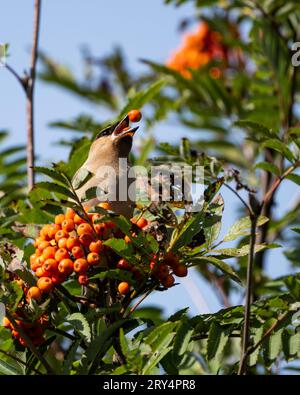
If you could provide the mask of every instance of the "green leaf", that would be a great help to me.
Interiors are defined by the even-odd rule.
[[[261,169],[266,171],[272,174],[274,174],[278,176],[280,176],[280,171],[278,167],[275,164],[268,162],[263,161],[255,165],[255,169]]]
[[[86,202],[90,200],[95,199],[97,196],[97,186],[93,186],[93,187],[88,188],[84,193],[81,198],[81,202]]]
[[[46,175],[54,180],[55,180],[63,184],[67,183],[66,182],[66,180],[61,174],[54,170],[49,168],[36,166],[34,168],[37,173],[41,173]]]
[[[175,252],[180,248],[190,243],[195,235],[199,233],[203,227],[203,212],[200,212],[190,218],[184,225],[177,236],[177,238],[176,242],[175,242],[172,250]]]
[[[248,131],[250,135],[256,136],[258,134],[269,137],[273,137],[275,135],[274,134],[269,128],[262,124],[256,122],[245,120],[240,120],[236,122],[235,121],[234,125],[242,128],[247,130]]]
[[[130,260],[133,264],[137,265],[138,261],[134,255],[134,253],[131,244],[126,243],[124,239],[116,238],[111,238],[102,243],[113,249],[118,255],[119,255],[124,258]]]
[[[58,193],[66,197],[73,199],[75,199],[73,193],[66,188],[58,184],[53,183],[49,182],[38,182],[40,183],[36,183],[34,188],[39,188],[52,192]]]
[[[67,316],[66,321],[74,328],[77,333],[81,335],[83,339],[87,342],[91,342],[91,330],[88,322],[86,318],[80,313],[74,313],[72,314]]]
[[[91,277],[92,281],[94,279],[104,279],[106,278],[113,279],[130,282],[131,283],[134,281],[133,278],[132,274],[130,272],[120,269],[111,269],[113,270],[108,270],[97,274]]]
[[[7,362],[3,360],[0,359],[0,374],[5,375],[22,375],[24,374],[23,370],[20,366],[16,364],[12,364],[12,362]]]
[[[217,373],[221,365],[221,362],[224,349],[228,341],[229,337],[224,331],[221,326],[214,322],[210,326],[208,337],[207,348],[207,360],[211,370],[215,374]]]
[[[190,343],[193,332],[193,329],[188,321],[183,321],[177,330],[176,335],[174,340],[174,344],[172,353],[173,355],[173,359],[175,363],[179,363],[181,358],[179,357],[182,357],[186,351]]]
[[[223,240],[225,242],[234,240],[239,237],[249,235],[251,226],[251,221],[249,216],[240,219],[231,226],[228,231]],[[267,217],[261,216],[260,216],[257,221],[257,226],[261,226],[269,220]]]
[[[252,328],[252,332],[254,332],[253,341],[253,345],[256,345],[261,339],[264,333],[264,329],[262,325],[256,328]],[[249,361],[249,366],[253,366],[256,365],[260,350],[261,346],[260,344],[259,348],[258,346],[255,351],[250,354]]]
[[[76,356],[78,348],[80,344],[80,341],[76,340],[73,344],[72,343],[64,359],[62,371],[63,376],[64,375],[68,375],[72,369],[73,363],[76,359]]]
[[[155,82],[147,88],[143,89],[134,95],[133,97],[129,98],[128,104],[123,109],[120,115],[120,117],[122,117],[126,115],[130,110],[135,109],[141,109],[143,106],[145,104],[154,98],[161,90],[166,83],[166,81],[162,79]]]
[[[232,267],[221,260],[215,257],[209,256],[201,256],[193,259],[193,260],[197,261],[202,262],[210,263],[227,275],[233,280],[241,284],[241,281],[236,272],[231,268]]]
[[[263,142],[262,141],[261,147],[264,148],[266,147],[271,148],[282,154],[291,162],[295,161],[294,160],[294,156],[286,144],[279,140],[275,139],[269,139]]]
[[[298,185],[300,185],[300,175],[296,174],[290,174],[285,177]]]
[[[77,190],[87,183],[93,176],[93,173],[92,173],[85,168],[80,168],[78,172],[75,175],[72,181],[73,186],[75,190]]]

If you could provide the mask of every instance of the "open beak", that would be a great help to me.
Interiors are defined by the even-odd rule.
[[[134,128],[129,127],[129,118],[127,114],[116,126],[113,131],[112,136],[113,139],[120,139],[127,136],[133,137],[133,136],[138,129],[138,127],[134,127]]]

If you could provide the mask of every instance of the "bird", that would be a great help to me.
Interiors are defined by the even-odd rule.
[[[128,188],[134,183],[135,178],[129,174],[130,169],[129,156],[132,148],[133,140],[133,136],[139,127],[129,127],[130,120],[127,114],[123,119],[107,127],[99,132],[92,143],[86,160],[76,173],[73,179],[80,177],[84,174],[90,173],[90,177],[87,182],[76,191],[79,198],[84,201],[83,206],[91,208],[105,202],[109,202],[109,209],[116,214],[121,215],[129,219],[133,216],[135,205],[135,200],[131,194],[128,194]],[[89,199],[88,193],[93,189],[97,191],[97,195],[93,194]],[[131,191],[135,190],[131,187]]]

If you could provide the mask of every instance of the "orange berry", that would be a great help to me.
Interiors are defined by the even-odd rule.
[[[60,239],[64,238],[68,238],[69,236],[68,232],[64,229],[61,230],[59,230],[55,235],[55,239],[57,243]]]
[[[58,263],[55,259],[51,258],[45,261],[42,267],[43,268],[45,272],[49,272],[52,273],[52,274],[57,272],[58,264]]]
[[[158,265],[155,271],[155,273],[160,279],[167,278],[169,275],[169,269],[166,264],[161,264],[159,265]]]
[[[104,249],[104,247],[101,241],[99,240],[91,242],[89,246],[89,250],[92,252],[100,254],[98,253],[101,253]]]
[[[79,275],[78,280],[79,284],[82,285],[88,285],[89,283],[89,277],[87,275],[83,274],[81,275]]]
[[[80,274],[84,273],[88,270],[89,266],[87,260],[82,258],[75,260],[74,265],[74,270],[75,272]]]
[[[43,267],[41,266],[39,267],[37,267],[35,271],[35,275],[40,278],[41,277],[45,277],[46,273]]]
[[[77,225],[81,225],[79,224],[85,223],[85,220],[77,214],[74,216],[74,223]]]
[[[80,242],[78,237],[76,236],[70,236],[67,241],[67,249],[71,250],[76,246],[80,246]]]
[[[7,317],[3,317],[3,326],[8,329],[9,328],[11,328],[11,324],[8,318]]]
[[[57,245],[58,243],[58,247],[59,249],[62,248],[67,248],[67,242],[68,238],[66,237],[62,237],[64,238],[59,239]]]
[[[82,247],[78,246],[76,246],[72,248],[72,255],[73,255],[75,259],[77,259],[81,258],[85,255],[83,250]]]
[[[97,253],[92,252],[87,255],[87,262],[91,265],[97,265],[100,261],[100,257],[98,253]]]
[[[99,223],[99,222],[102,218],[104,216],[98,213],[94,214],[93,214],[92,218],[92,222],[95,223],[95,222]]]
[[[50,226],[48,223],[47,225],[46,225],[42,228],[40,232],[40,236],[45,240],[49,240],[49,236],[48,234]]]
[[[62,223],[65,219],[65,215],[63,214],[59,214],[55,216],[55,224],[57,225],[61,225]]]
[[[166,256],[164,261],[165,263],[166,264],[171,267],[174,268],[179,265],[179,259],[171,250]]]
[[[84,234],[91,234],[93,233],[93,229],[90,224],[86,223],[83,223],[78,226],[77,231],[78,235],[80,236]]]
[[[75,224],[73,220],[74,219],[65,219],[62,223],[62,229],[66,231],[66,232],[70,232],[75,229]]]
[[[36,254],[32,254],[30,257],[30,264],[35,262],[35,261],[37,257],[37,255]]]
[[[132,242],[131,241],[131,240],[129,236],[127,235],[125,235],[124,239],[127,244]]]
[[[58,271],[62,274],[66,276],[67,276],[71,275],[74,269],[74,264],[72,260],[70,259],[62,259],[59,264],[58,267]]]
[[[74,219],[75,215],[76,215],[75,211],[71,208],[68,208],[66,212],[65,217],[67,219]]]
[[[187,276],[188,272],[188,270],[186,266],[181,264],[177,265],[179,266],[174,267],[173,271],[176,276],[179,277],[183,277]]]
[[[137,109],[135,109],[131,110],[128,114],[129,120],[132,122],[139,122],[141,120],[142,116],[141,111]]]
[[[38,249],[42,251],[49,246],[50,246],[50,245],[49,241],[44,240],[42,241],[38,244]]]
[[[151,271],[155,271],[157,266],[157,262],[153,261],[151,261],[150,264],[150,269]]]
[[[120,294],[125,295],[129,292],[130,288],[129,284],[126,282],[121,282],[118,286],[118,290]]]
[[[79,239],[81,244],[86,247],[89,247],[90,244],[94,239],[92,235],[93,234],[85,233],[81,235],[80,235]]]
[[[56,251],[57,251],[56,247],[50,246],[49,246],[45,248],[43,252],[43,256],[45,260],[50,258],[54,258],[55,256]]]
[[[32,287],[30,287],[28,291],[27,296],[30,299],[28,300],[33,299],[35,300],[38,301],[41,299],[42,295],[41,291],[38,287],[34,286]]]
[[[18,331],[16,330],[12,330],[12,336],[17,339],[21,336],[20,335]]]
[[[148,225],[148,221],[144,218],[140,218],[136,223],[137,226],[141,229],[142,229],[146,226]]]
[[[51,291],[53,287],[53,284],[51,278],[47,277],[42,277],[37,281],[37,285],[39,289],[43,292],[47,293]]]
[[[67,250],[68,249],[62,248],[61,248],[57,250],[55,254],[55,260],[59,262],[64,259],[65,259],[69,258],[69,254]]]
[[[45,241],[45,238],[43,237],[37,237],[34,242],[34,247],[37,248],[38,248],[38,245],[43,241]]]
[[[58,274],[56,274],[51,277],[51,278],[53,285],[61,284],[62,283],[66,280],[66,276],[65,276],[60,273]]]
[[[120,269],[127,270],[131,270],[132,267],[133,266],[124,259],[121,259],[117,264],[117,266],[116,267]]]
[[[59,225],[53,224],[49,226],[48,232],[48,236],[50,239],[54,239],[56,234],[61,228]]]
[[[173,276],[172,275],[168,275],[168,276],[162,279],[161,280],[162,285],[167,288],[171,287],[174,284],[175,280]]]

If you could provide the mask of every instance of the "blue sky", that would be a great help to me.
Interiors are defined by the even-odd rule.
[[[106,55],[117,45],[121,46],[126,54],[129,66],[137,72],[146,68],[137,59],[144,58],[159,62],[164,62],[179,42],[178,23],[182,18],[193,15],[192,6],[186,6],[178,9],[164,5],[162,0],[143,1],[139,0],[91,0],[84,2],[79,0],[67,1],[52,0],[43,2],[41,20],[40,48],[52,58],[69,66],[76,75],[81,76],[82,70],[80,47],[86,43],[95,55]],[[38,81],[36,87],[36,149],[40,162],[46,164],[52,161],[65,158],[67,153],[64,148],[53,145],[58,139],[64,137],[64,132],[51,129],[47,126],[50,121],[61,119],[69,119],[83,112],[90,113],[101,119],[109,116],[105,111],[82,100],[69,95],[58,89]],[[29,53],[32,31],[33,1],[2,0],[1,7],[0,42],[10,44],[10,57],[8,61],[20,74],[27,67],[29,60]],[[163,306],[168,314],[180,308],[190,306],[192,314],[219,310],[220,305],[210,285],[200,280],[196,273],[191,273],[188,279],[184,280],[185,286],[180,285],[163,294],[157,292],[149,301]],[[25,102],[23,93],[16,81],[4,68],[0,68],[0,84],[1,88],[0,103],[0,128],[10,129],[12,143],[25,142],[26,129]],[[225,189],[223,194],[226,204],[222,234],[233,223],[238,216],[237,210],[238,204],[235,197]],[[288,269],[287,263],[278,249],[269,253],[268,272],[274,277],[285,274]],[[292,183],[288,183],[280,194],[281,202],[277,207],[278,213],[285,212],[293,200],[296,190]],[[187,134],[183,129],[176,130],[169,125],[161,125],[153,132],[162,140],[169,141],[170,133],[177,136]]]

